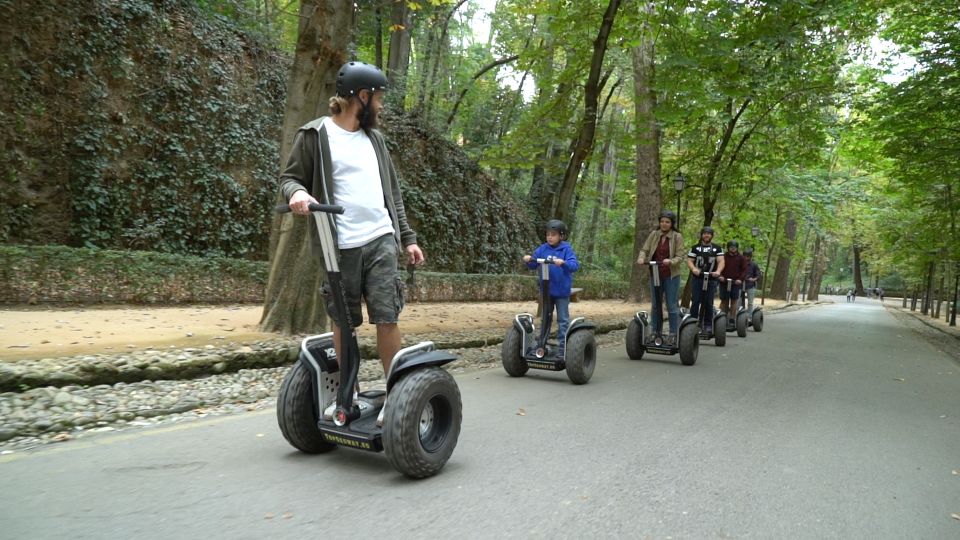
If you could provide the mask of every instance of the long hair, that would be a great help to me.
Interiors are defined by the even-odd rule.
[[[349,105],[349,99],[336,95],[329,98],[329,110],[332,115],[338,115],[342,112],[348,109]]]

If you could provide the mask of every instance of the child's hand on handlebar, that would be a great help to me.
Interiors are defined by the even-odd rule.
[[[562,266],[565,264],[565,260],[561,258],[556,258],[552,261],[557,267]]]
[[[522,262],[528,263],[532,260],[532,256],[528,255],[524,255],[522,260],[524,261]]]

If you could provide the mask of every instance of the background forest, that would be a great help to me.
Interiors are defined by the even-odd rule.
[[[272,216],[277,174],[296,126],[324,113],[334,66],[353,58],[382,66],[391,81],[385,130],[404,183],[405,200],[433,271],[465,273],[515,273],[519,256],[536,246],[539,225],[550,216],[566,220],[587,276],[627,283],[631,299],[644,297],[644,274],[631,263],[662,207],[679,211],[687,245],[704,224],[718,229],[717,242],[735,239],[757,251],[767,297],[815,297],[827,287],[854,288],[883,287],[889,294],[923,295],[924,308],[954,296],[960,255],[955,239],[960,166],[960,7],[944,0],[670,1],[592,0],[85,0],[50,2],[0,0],[0,241],[10,246],[65,245],[78,248],[132,250],[274,262],[266,302],[290,312],[292,297],[314,283],[284,283],[283,275],[304,272],[302,229]],[[277,327],[302,328],[289,320]]]

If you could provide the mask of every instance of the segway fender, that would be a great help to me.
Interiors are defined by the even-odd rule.
[[[719,319],[725,316],[726,315],[722,312],[718,311],[714,314],[713,320],[714,324],[714,328],[716,329],[717,327],[716,325]]]
[[[595,324],[587,320],[583,317],[579,317],[572,320],[567,329],[566,339],[569,340],[569,336],[573,333],[577,331],[590,329],[591,330],[595,330],[596,326]]]
[[[635,313],[635,320],[641,325],[645,328],[648,324],[648,317],[647,312],[643,311]]]
[[[323,334],[308,336],[301,343],[298,361],[306,367],[310,374],[312,393],[316,398],[313,402],[316,418],[320,418],[324,407],[335,400],[340,383],[340,374],[333,342],[333,332]]]
[[[682,318],[680,325],[680,329],[690,325],[697,325],[697,319],[691,315],[687,314]]]
[[[387,379],[387,392],[401,378],[403,374],[417,368],[428,366],[441,366],[457,360],[457,356],[445,351],[437,350],[433,342],[423,342],[419,344],[403,349],[396,354],[390,366],[390,373]]]
[[[521,356],[532,347],[533,347],[535,339],[535,327],[533,314],[523,313],[515,316],[513,323],[514,327],[517,328],[521,336]]]

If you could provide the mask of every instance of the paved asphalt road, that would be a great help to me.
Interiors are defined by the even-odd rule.
[[[725,349],[702,344],[698,364],[683,368],[675,356],[628,361],[621,346],[602,350],[596,373],[588,386],[572,386],[563,374],[539,372],[522,379],[509,379],[499,368],[459,375],[465,414],[459,445],[441,475],[415,482],[396,474],[383,455],[340,449],[324,456],[299,455],[280,437],[272,410],[83,439],[29,453],[0,456],[0,538],[120,538],[281,539],[385,537],[394,538],[778,538],[960,538],[960,478],[960,416],[960,365],[901,326],[874,301],[862,300],[767,316],[765,332],[742,339],[731,336]]]

